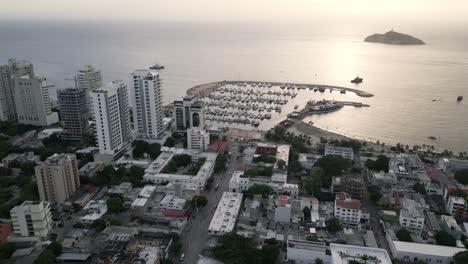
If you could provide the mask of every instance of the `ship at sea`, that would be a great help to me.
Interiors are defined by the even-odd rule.
[[[151,66],[150,65],[149,69],[154,70],[160,70],[165,68],[165,66],[157,64],[155,64]]]
[[[358,75],[355,79],[351,80],[351,83],[358,84],[363,82],[363,78],[360,78]]]
[[[463,100],[463,96],[458,96],[457,99],[458,103],[459,102]]]

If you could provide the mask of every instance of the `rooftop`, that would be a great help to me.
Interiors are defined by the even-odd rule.
[[[351,148],[346,147],[332,146],[327,146],[325,147],[326,151],[342,152],[347,153],[353,153],[353,149]]]
[[[356,199],[351,199],[350,197],[343,193],[337,193],[336,196],[335,203],[337,207],[339,207],[349,209],[360,210],[361,208],[361,201]]]
[[[422,205],[415,201],[407,198],[401,198],[401,207],[400,214],[408,218],[424,218],[424,210],[422,206]]]
[[[330,249],[332,257],[332,264],[347,264],[354,260],[358,260],[365,256],[369,257],[365,263],[372,264],[392,264],[391,259],[388,253],[385,249],[365,247],[348,245],[338,244],[330,244]]]
[[[396,250],[400,252],[417,253],[421,253],[427,255],[446,257],[451,257],[457,253],[466,250],[465,248],[461,248],[445,246],[429,244],[415,243],[411,242],[395,241],[394,239],[393,243]]]
[[[220,232],[225,233],[230,232],[234,229],[237,218],[242,201],[243,194],[240,193],[224,192],[222,197],[219,203],[209,226],[209,232]]]

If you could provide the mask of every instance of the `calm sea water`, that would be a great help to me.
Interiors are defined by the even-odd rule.
[[[315,83],[354,87],[349,81],[357,75],[363,76],[364,82],[356,87],[374,94],[374,98],[362,98],[352,95],[328,94],[327,98],[358,101],[370,104],[370,108],[345,108],[338,112],[309,118],[316,126],[353,137],[394,143],[435,145],[440,150],[468,151],[468,27],[445,27],[438,25],[406,25],[395,30],[412,34],[425,40],[428,44],[424,46],[393,46],[366,43],[362,41],[365,36],[375,32],[383,32],[390,29],[389,25],[358,25],[341,24],[332,26],[320,23],[300,24],[261,24],[155,23],[104,23],[90,22],[86,23],[38,22],[17,23],[1,21],[0,26],[0,61],[4,62],[13,56],[30,60],[35,64],[36,72],[46,77],[59,88],[73,85],[67,78],[72,78],[75,71],[84,64],[92,64],[101,69],[106,80],[121,79],[126,80],[133,69],[144,68],[153,63],[163,64],[167,67],[162,73],[166,103],[183,95],[187,89],[200,83],[230,79]],[[459,95],[465,96],[466,100],[458,104],[455,98]],[[428,136],[439,137],[438,141],[429,141]]]

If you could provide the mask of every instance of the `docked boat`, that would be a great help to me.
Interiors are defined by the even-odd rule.
[[[150,65],[149,69],[156,70],[166,69],[165,68],[165,66],[157,64],[155,64],[151,66]]]
[[[463,100],[463,96],[458,96],[457,99],[458,103],[459,102]]]
[[[363,78],[360,78],[358,75],[355,79],[351,80],[351,83],[358,84],[363,82]]]
[[[321,87],[320,89],[319,87],[319,92],[323,92],[321,93],[325,92],[325,89]]]
[[[434,136],[429,136],[428,139],[432,140],[436,140],[437,138]]]

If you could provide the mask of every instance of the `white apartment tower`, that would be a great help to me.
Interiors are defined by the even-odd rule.
[[[78,164],[75,155],[71,154],[55,154],[51,156],[44,162],[35,167],[35,174],[41,201],[45,201],[53,203],[62,204],[74,193],[76,192],[80,185],[78,170]]]
[[[13,83],[14,97],[17,119],[19,123],[38,126],[48,126],[59,121],[57,113],[52,111],[48,88],[45,78],[30,77],[30,75],[20,76],[13,77]]]
[[[144,139],[157,139],[162,132],[163,128],[162,117],[163,119],[162,104],[162,96],[160,78],[158,72],[149,70],[135,70],[131,75],[130,81],[131,85],[130,92],[132,102],[133,112],[134,128],[138,137]]]
[[[95,120],[97,143],[98,141],[99,154],[102,155],[112,156],[112,158],[117,158],[126,149],[133,139],[130,123],[130,118],[127,89],[126,85],[121,81],[115,81],[92,92],[92,96]]]
[[[53,225],[52,216],[50,210],[50,206],[48,202],[39,202],[25,201],[20,205],[16,206],[10,210],[10,214],[13,227],[15,235],[23,237],[37,237],[46,238]]]
[[[210,135],[207,131],[203,129],[198,127],[193,127],[195,128],[191,128],[187,129],[187,145],[188,149],[198,150],[202,151],[206,151],[208,148],[210,141]]]
[[[101,71],[96,69],[91,65],[86,65],[81,69],[79,70],[75,77],[76,86],[81,89],[85,89],[91,92],[92,91],[98,89],[102,86],[102,80]]]

